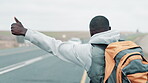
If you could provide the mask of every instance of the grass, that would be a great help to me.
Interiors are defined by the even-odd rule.
[[[144,56],[148,62],[148,54],[144,54]]]
[[[0,35],[3,36],[11,36],[12,35],[10,31],[0,31]]]
[[[62,40],[67,40],[73,37],[76,37],[82,39],[88,39],[90,37],[88,32],[86,31],[63,31],[59,32],[41,32],[47,35],[48,36],[54,37],[54,38]],[[67,37],[63,38],[63,36],[64,35]]]
[[[142,37],[146,35],[148,35],[148,33],[133,33],[135,34],[128,35],[126,38],[126,40],[135,41],[137,38]]]
[[[88,38],[89,36],[89,32],[85,31],[59,31],[51,32],[47,32],[43,31],[45,32],[41,31],[40,32],[48,36],[54,37],[58,39],[61,39],[62,37],[62,35],[66,35],[66,38],[76,37],[81,38]],[[0,31],[0,36],[12,36],[11,32],[9,31]]]

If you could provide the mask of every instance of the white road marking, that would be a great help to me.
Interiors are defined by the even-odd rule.
[[[87,73],[85,69],[81,80],[80,83],[85,83],[87,75]]]
[[[39,57],[25,61],[11,65],[0,69],[0,75],[5,74],[6,73],[20,68],[31,64],[44,59],[52,55],[47,54],[45,55],[43,55]]]

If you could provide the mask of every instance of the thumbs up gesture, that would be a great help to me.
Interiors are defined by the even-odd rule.
[[[13,23],[11,26],[11,33],[14,35],[20,35],[25,36],[27,29],[25,28],[24,27],[20,21],[15,17],[14,16],[14,21],[15,19],[16,23]]]

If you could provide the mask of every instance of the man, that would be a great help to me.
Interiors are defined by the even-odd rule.
[[[102,83],[104,78],[104,69],[105,65],[104,56],[104,51],[107,45],[111,43],[116,42],[120,39],[120,34],[116,31],[112,31],[107,18],[103,16],[97,16],[93,18],[90,23],[90,32],[91,36],[90,40],[88,44],[77,44],[79,45],[63,42],[61,41],[45,35],[39,32],[31,30],[28,29],[23,26],[20,21],[19,21],[15,18],[16,23],[13,23],[11,26],[11,30],[12,34],[17,35],[22,35],[26,37],[24,38],[30,41],[34,44],[46,51],[53,54],[54,55],[65,61],[73,63],[82,67],[86,70],[91,80],[91,83]]]

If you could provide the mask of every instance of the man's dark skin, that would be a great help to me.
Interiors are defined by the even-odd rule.
[[[13,23],[11,26],[11,33],[14,35],[20,35],[25,36],[26,32],[27,32],[27,28],[24,28],[24,27],[20,21],[15,17],[14,16],[14,21],[15,19],[16,23]],[[109,26],[106,28],[104,28],[100,27],[99,29],[95,29],[90,27],[90,33],[92,37],[94,34],[106,31],[111,30],[111,27]]]
[[[20,35],[25,36],[25,35],[27,31],[26,27],[25,29],[24,27],[20,21],[15,17],[14,18],[16,22],[17,23],[13,23],[11,26],[11,33],[14,35]]]

